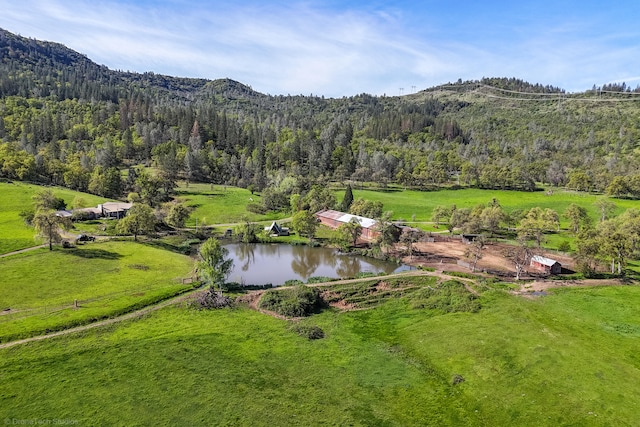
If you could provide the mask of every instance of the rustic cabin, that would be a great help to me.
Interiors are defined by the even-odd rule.
[[[274,220],[270,226],[264,228],[265,232],[266,232],[271,236],[275,237],[284,236],[289,236],[289,228],[283,227],[278,224],[277,224]]]

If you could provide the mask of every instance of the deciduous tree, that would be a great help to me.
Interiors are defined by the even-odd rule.
[[[233,260],[228,258],[229,251],[219,243],[218,239],[210,238],[202,244],[199,250],[199,260],[197,264],[197,270],[202,275],[205,282],[209,284],[210,288],[213,289],[217,286],[221,295],[222,287],[233,268]]]
[[[562,216],[570,220],[570,228],[573,233],[576,234],[580,232],[580,230],[589,224],[589,217],[585,208],[574,203],[571,203],[567,208]]]
[[[351,246],[355,247],[357,243],[357,240],[360,236],[362,232],[362,226],[356,218],[353,218],[348,222],[340,225],[337,230],[340,240],[346,244],[351,244]]]
[[[292,224],[295,230],[301,235],[306,236],[310,239],[314,238],[318,223],[317,219],[313,213],[307,210],[303,210],[298,212],[293,216],[292,220]]]
[[[133,234],[136,241],[137,241],[137,235],[149,233],[154,230],[156,221],[153,208],[145,204],[140,203],[138,204],[134,204],[125,217],[119,220],[116,226],[117,232],[123,234]]]
[[[63,217],[56,214],[56,212],[50,209],[41,209],[36,212],[32,222],[37,231],[39,236],[44,238],[48,243],[50,252],[52,249],[53,242],[58,242],[62,240],[60,229],[68,229],[72,227],[71,220],[67,217]]]

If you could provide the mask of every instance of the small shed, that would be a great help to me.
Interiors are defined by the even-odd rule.
[[[562,268],[561,264],[557,261],[540,255],[536,255],[531,258],[530,266],[540,271],[550,274],[559,274],[562,272]]]
[[[264,229],[269,235],[274,236],[288,236],[289,234],[289,228],[283,227],[278,224],[274,221],[270,226],[264,228]]]
[[[483,235],[479,234],[462,234],[462,236],[461,238],[462,242],[469,244],[480,238]]]

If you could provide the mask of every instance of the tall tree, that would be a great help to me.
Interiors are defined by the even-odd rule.
[[[539,249],[541,247],[542,235],[546,232],[556,230],[559,225],[556,211],[548,208],[544,210],[538,207],[531,208],[522,220],[518,229],[519,236],[524,237],[534,238]]]
[[[376,218],[376,223],[375,228],[379,234],[377,239],[375,243],[381,247],[381,248],[385,247],[390,246],[399,240],[399,229],[391,222],[392,212],[387,210],[380,218]]]
[[[562,216],[570,220],[570,228],[573,234],[578,234],[580,230],[589,224],[589,217],[585,208],[574,203],[571,203],[567,208]]]
[[[362,232],[362,226],[356,218],[353,218],[348,222],[340,225],[337,230],[340,240],[345,243],[355,247],[357,243],[357,240],[360,236]]]
[[[63,199],[56,196],[51,189],[45,189],[35,194],[32,198],[34,202],[34,211],[45,210],[62,210],[66,208],[66,203]]]
[[[36,212],[32,222],[37,231],[39,236],[44,238],[47,242],[51,252],[53,243],[61,241],[62,237],[60,231],[61,228],[68,229],[72,226],[70,218],[57,215],[55,211],[48,209],[41,209]]]
[[[359,198],[353,202],[349,210],[350,214],[371,218],[376,218],[381,216],[383,212],[383,206],[382,202],[378,201],[372,201]]]
[[[134,241],[137,241],[137,235],[149,233],[154,230],[156,221],[153,208],[143,203],[138,203],[133,205],[125,217],[119,220],[115,230],[122,234],[134,234]]]
[[[476,271],[478,261],[482,258],[486,243],[484,236],[479,236],[471,242],[467,247],[464,254],[465,258],[471,260],[472,264],[472,272]]]
[[[431,220],[436,223],[435,224],[436,228],[439,227],[441,220],[444,218],[450,217],[451,213],[451,212],[447,207],[439,205],[439,206],[434,207],[432,211]]]
[[[313,239],[315,235],[316,229],[318,225],[317,219],[313,213],[307,210],[301,210],[294,215],[292,219],[292,223],[295,230],[301,235],[307,236],[309,239]]]
[[[491,235],[495,234],[499,227],[501,222],[504,221],[505,217],[504,211],[502,209],[499,204],[497,205],[489,206],[483,209],[480,216],[483,227],[490,231]]]
[[[217,286],[221,295],[222,293],[222,287],[233,268],[233,260],[228,258],[229,250],[222,246],[216,238],[210,238],[202,244],[199,250],[199,260],[197,264],[197,271],[201,274],[212,290]]]
[[[424,234],[421,230],[412,228],[405,228],[400,236],[400,242],[407,245],[407,249],[408,255],[412,258],[414,250],[414,244],[422,238]]]
[[[600,222],[603,222],[611,217],[617,208],[616,204],[606,199],[601,199],[594,203],[600,212]]]
[[[348,212],[354,199],[351,185],[347,184],[344,196],[341,203],[339,207],[339,210],[343,212]]]
[[[517,245],[511,246],[506,250],[504,254],[506,258],[510,260],[514,266],[516,273],[516,280],[520,280],[521,277],[529,263],[533,255],[533,251],[528,245],[525,239],[520,238]]]

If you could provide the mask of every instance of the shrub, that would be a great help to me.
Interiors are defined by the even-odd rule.
[[[219,292],[215,291],[212,287],[208,287],[206,290],[198,294],[195,298],[193,302],[193,307],[197,309],[216,309],[233,306],[233,300],[223,295]]]
[[[306,325],[294,324],[290,329],[297,334],[310,340],[322,339],[325,335],[323,330],[319,327],[315,325]]]
[[[459,374],[457,374],[453,376],[452,381],[452,385],[457,385],[463,383],[465,380],[463,376]]]
[[[310,277],[307,282],[308,284],[319,283],[330,282],[339,280],[339,279],[322,276],[313,276],[315,277]]]
[[[264,293],[259,304],[260,308],[272,311],[287,317],[298,317],[307,316],[320,310],[324,304],[318,289],[309,287],[303,285],[299,285],[292,288],[271,290]]]

